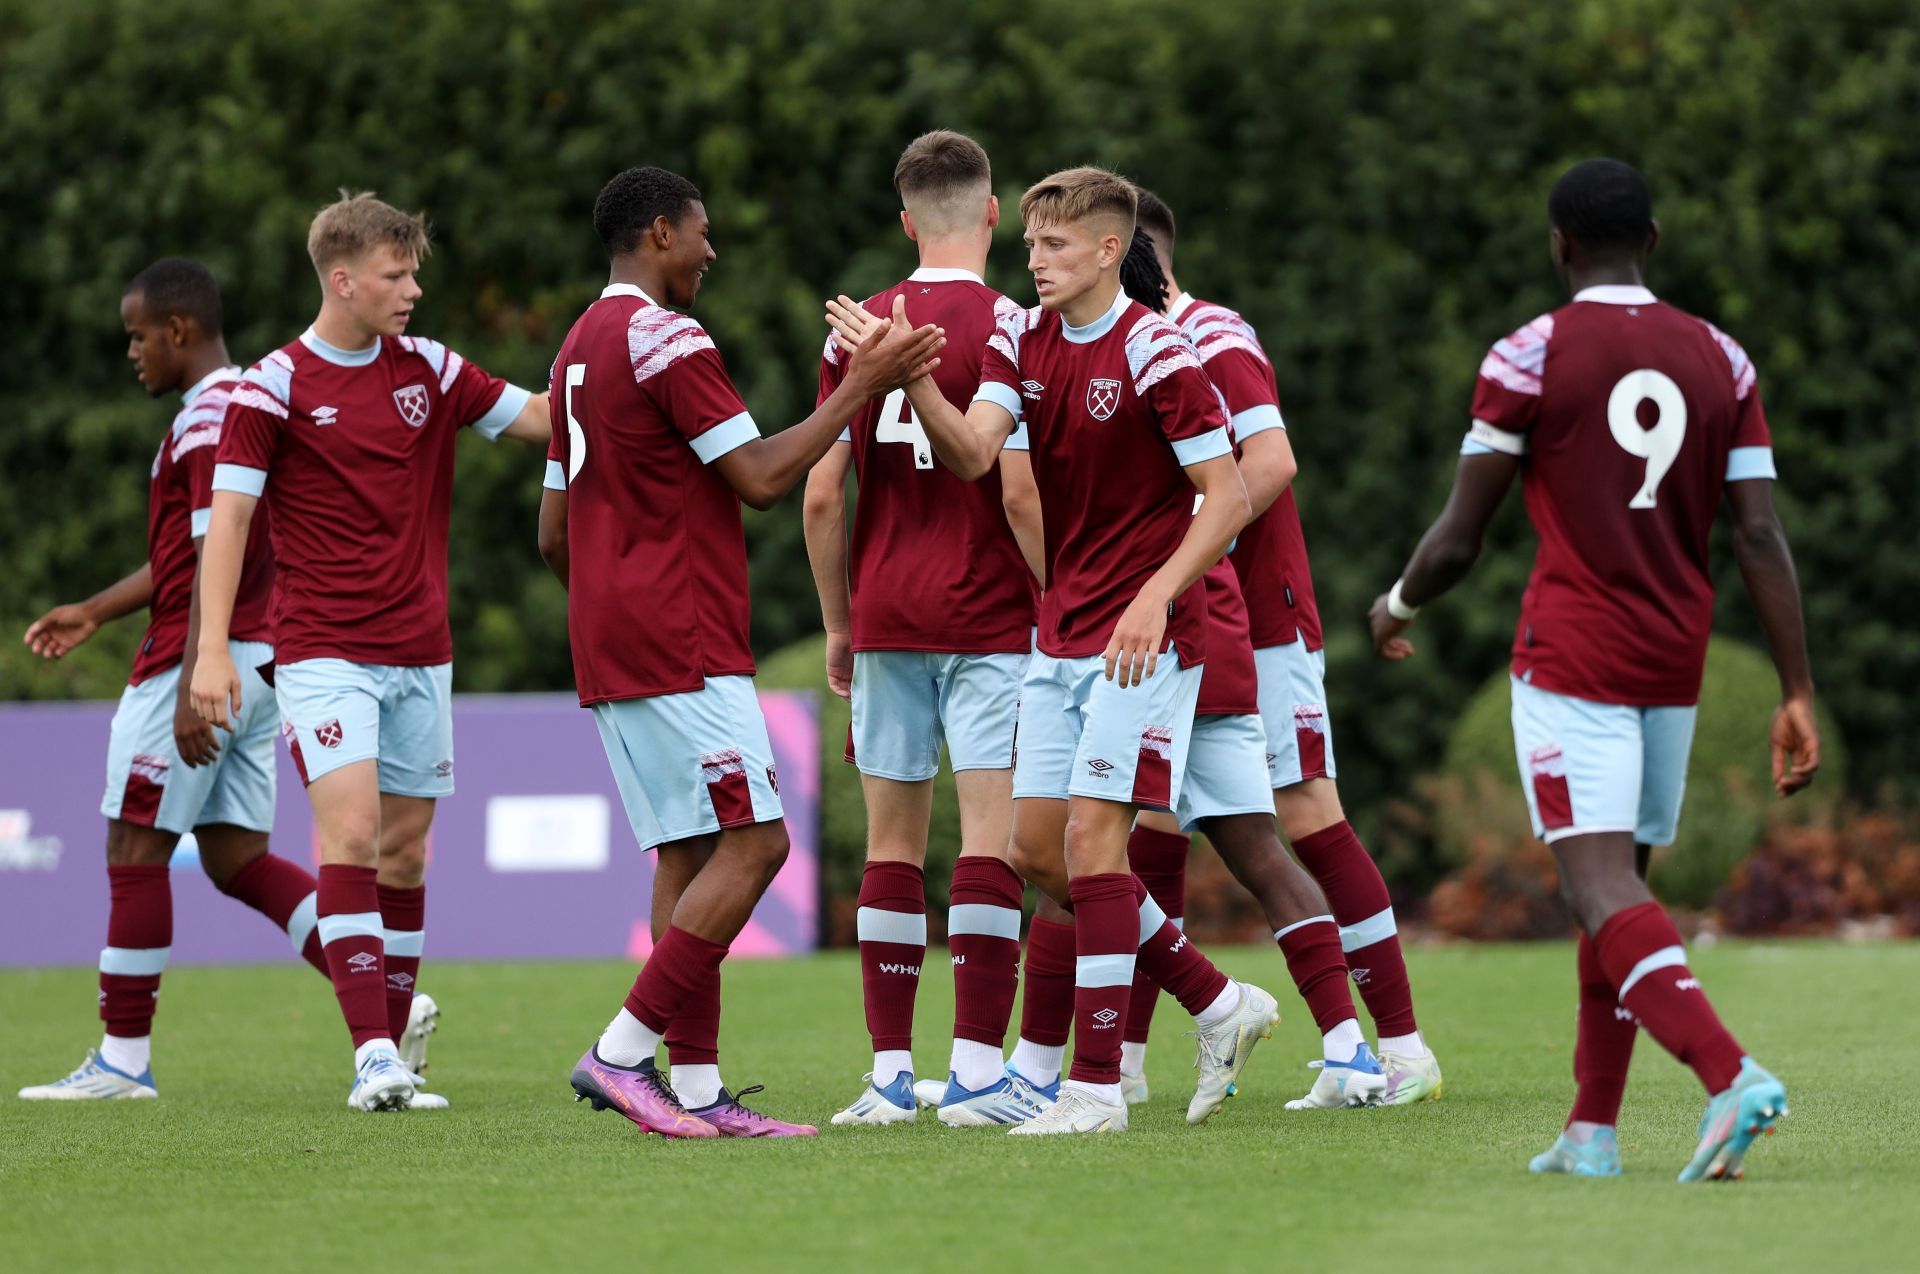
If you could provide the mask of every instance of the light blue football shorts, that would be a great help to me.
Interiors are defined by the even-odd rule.
[[[1336,777],[1331,726],[1324,688],[1325,651],[1308,651],[1303,641],[1297,640],[1288,644],[1255,648],[1254,656],[1258,685],[1258,700],[1267,738],[1269,784],[1272,789],[1286,788],[1313,778]]]
[[[1172,650],[1160,655],[1152,678],[1125,690],[1105,676],[1105,660],[1098,655],[1062,659],[1034,652],[1022,685],[1013,779],[1013,798],[1066,799],[1074,794],[1169,811],[1180,797],[1203,668],[1184,668]]]
[[[323,657],[276,666],[276,681],[283,732],[304,782],[310,783],[349,764],[377,759],[379,788],[383,793],[424,798],[442,798],[454,793],[451,700],[451,664],[412,666],[366,664]]]
[[[961,654],[896,651],[863,651],[855,653],[852,692],[852,724],[846,758],[866,775],[907,782],[931,779],[937,771],[942,743],[946,744],[953,771],[1011,768],[1022,680],[1030,655],[1022,653]]]
[[[703,689],[683,693],[596,703],[592,712],[635,837],[643,850],[727,829],[780,819],[783,813],[771,743],[752,677],[740,675],[706,679]]]
[[[1667,846],[1675,840],[1697,711],[1695,706],[1645,708],[1586,700],[1539,689],[1515,678],[1512,682],[1512,715],[1517,761],[1535,833],[1550,843],[1571,836],[1630,831],[1638,844]]]
[[[276,795],[273,738],[277,724],[276,695],[256,670],[273,661],[273,646],[264,642],[234,641],[229,648],[241,681],[242,707],[235,732],[216,731],[221,749],[212,764],[188,768],[179,755],[172,729],[181,670],[178,665],[124,690],[111,727],[107,769],[107,786],[101,809],[108,818],[185,835],[196,826],[228,824],[258,831],[271,831]]]

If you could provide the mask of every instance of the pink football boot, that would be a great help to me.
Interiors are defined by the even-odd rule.
[[[575,1065],[570,1081],[577,1100],[591,1101],[594,1110],[615,1109],[645,1132],[680,1138],[713,1138],[721,1134],[713,1124],[686,1112],[651,1059],[636,1068],[621,1067],[604,1062],[591,1047]]]
[[[765,1090],[763,1085],[754,1085],[744,1089],[737,1095],[722,1087],[717,1102],[689,1113],[715,1127],[721,1137],[763,1138],[780,1137],[811,1137],[819,1135],[814,1125],[790,1123],[776,1119],[748,1108],[738,1099]]]

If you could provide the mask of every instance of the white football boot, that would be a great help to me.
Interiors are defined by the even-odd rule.
[[[1035,1116],[1009,1129],[1009,1135],[1087,1134],[1125,1131],[1128,1126],[1128,1111],[1124,1101],[1116,1104],[1103,1101],[1082,1087],[1070,1081],[1062,1085],[1055,1101]]]
[[[371,1052],[358,1069],[347,1102],[350,1109],[363,1112],[404,1110],[411,1107],[417,1093],[411,1075],[393,1052]]]
[[[1212,1027],[1189,1033],[1197,1040],[1196,1068],[1199,1072],[1195,1095],[1190,1103],[1186,1117],[1189,1125],[1203,1124],[1237,1089],[1237,1080],[1254,1046],[1262,1039],[1269,1038],[1280,1019],[1276,1001],[1270,994],[1252,984],[1235,982],[1241,991],[1241,1004],[1228,1018]]]
[[[67,1076],[50,1084],[24,1087],[17,1094],[24,1100],[101,1100],[158,1098],[150,1066],[139,1076],[129,1075],[108,1065],[100,1058],[97,1050],[90,1049],[80,1066]]]
[[[432,996],[416,992],[412,999],[407,1025],[398,1044],[400,1061],[414,1077],[417,1087],[422,1081],[428,1066],[427,1054],[429,1039],[439,1028],[440,1009]]]

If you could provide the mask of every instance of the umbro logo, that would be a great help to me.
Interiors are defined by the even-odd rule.
[[[1116,767],[1112,763],[1099,758],[1088,761],[1089,770],[1094,778],[1106,779],[1110,772]]]
[[[1031,379],[1022,381],[1021,386],[1024,397],[1038,399],[1045,387],[1042,383]]]
[[[1371,972],[1369,967],[1355,967],[1350,970],[1351,979],[1355,985],[1367,985]]]
[[[379,957],[369,952],[359,952],[349,957],[347,962],[350,966],[353,972],[360,973],[371,971],[379,962]]]
[[[1098,1025],[1095,1029],[1110,1029],[1119,1016],[1117,1012],[1110,1008],[1102,1008],[1091,1015],[1093,1019]]]
[[[412,975],[403,971],[388,974],[387,979],[388,984],[391,989],[402,992],[409,991],[412,987],[415,979]]]
[[[316,426],[326,426],[335,423],[337,415],[337,408],[330,406],[321,406],[314,409],[311,415],[313,422]]]

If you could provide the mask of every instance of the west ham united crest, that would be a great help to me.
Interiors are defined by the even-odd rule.
[[[1121,383],[1118,379],[1094,378],[1089,381],[1086,398],[1087,409],[1095,420],[1103,421],[1111,417],[1119,404]]]
[[[316,741],[324,747],[331,749],[337,748],[343,740],[344,734],[342,727],[338,719],[331,719],[318,726],[315,730]]]
[[[428,394],[424,385],[413,384],[394,391],[393,397],[400,415],[409,426],[417,429],[424,425],[428,417],[430,408]]]

